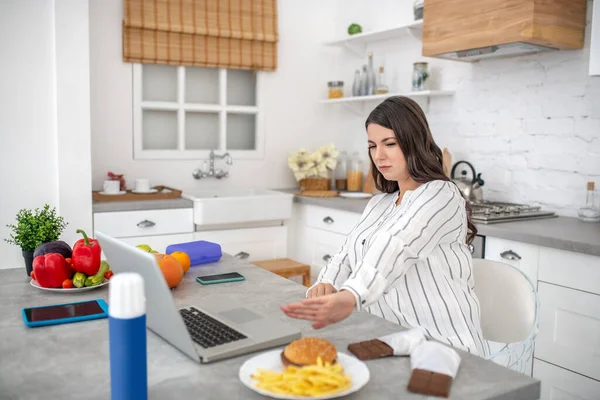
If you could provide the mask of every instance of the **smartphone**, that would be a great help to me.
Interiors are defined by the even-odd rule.
[[[22,313],[25,324],[29,327],[35,327],[68,323],[77,322],[108,317],[108,304],[102,299],[93,300],[36,307],[22,309]]]
[[[200,283],[205,285],[212,284],[230,282],[237,281],[241,281],[245,279],[242,275],[236,272],[230,273],[217,274],[213,275],[201,276],[196,277],[196,281]]]

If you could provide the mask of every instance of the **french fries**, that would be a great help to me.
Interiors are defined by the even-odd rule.
[[[300,367],[289,366],[282,372],[276,372],[259,368],[251,377],[259,382],[255,383],[257,387],[267,391],[279,394],[302,396],[310,397],[330,394],[346,390],[351,387],[351,376],[345,375],[342,366],[338,363],[332,365],[328,363],[324,364],[319,357],[316,365]]]

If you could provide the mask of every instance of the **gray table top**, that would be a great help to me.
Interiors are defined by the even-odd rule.
[[[583,222],[571,217],[556,217],[545,219],[520,221],[492,224],[476,224],[479,234],[494,237],[558,249],[600,256],[600,223]],[[358,213],[362,213],[370,199],[353,199],[340,197],[324,198],[317,198],[302,196],[295,196],[294,201],[298,203],[318,206]]]
[[[108,290],[107,286],[79,294],[64,294],[45,291],[30,286],[23,269],[0,270],[0,398],[5,399],[110,399],[108,325],[107,319],[38,328],[27,328],[22,321],[21,308],[99,298],[107,300]],[[216,293],[230,295],[258,311],[289,322],[302,330],[305,336],[320,336],[332,341],[344,353],[349,343],[374,338],[403,329],[397,325],[364,312],[355,313],[343,322],[318,331],[313,330],[308,322],[289,319],[279,310],[279,305],[300,299],[305,293],[305,287],[225,254],[219,262],[200,267],[193,267],[172,294],[177,304],[189,303]],[[231,399],[260,399],[264,397],[250,390],[239,381],[238,372],[243,362],[256,354],[247,355],[204,365],[195,363],[151,332],[147,331],[149,399],[187,399],[208,398]],[[451,389],[451,399],[539,399],[541,382],[460,350],[462,359],[459,371]],[[411,373],[409,357],[390,357],[366,362],[371,374],[370,383],[347,399],[421,399],[425,397],[407,391],[406,387]],[[246,277],[246,281],[208,286],[201,286],[194,281],[195,275],[215,272],[239,271]]]
[[[151,210],[189,208],[193,208],[193,201],[182,198],[175,199],[153,200],[127,201],[122,201],[106,202],[92,201],[92,211],[96,213],[101,212],[137,211],[140,210]]]

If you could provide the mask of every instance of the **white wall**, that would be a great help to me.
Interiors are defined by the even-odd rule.
[[[314,148],[331,141],[342,128],[339,119],[348,119],[341,110],[324,107],[317,102],[326,96],[327,80],[338,80],[340,76],[336,71],[345,71],[348,55],[340,56],[320,44],[335,34],[335,16],[341,8],[347,13],[359,4],[359,0],[347,1],[280,1],[278,5],[280,38],[277,71],[264,73],[263,97],[265,106],[265,157],[261,160],[233,160],[229,178],[218,181],[213,179],[194,180],[191,172],[202,165],[202,160],[133,160],[132,125],[132,64],[123,63],[121,42],[122,28],[122,0],[90,0],[91,105],[93,188],[99,190],[108,172],[124,173],[129,185],[137,178],[150,178],[153,184],[164,184],[183,189],[196,187],[227,186],[291,187],[296,184],[287,165],[288,152],[301,147]]]
[[[7,224],[16,222],[14,217],[20,208],[41,208],[46,202],[55,208],[70,224],[61,238],[72,244],[73,233],[78,228],[91,229],[91,204],[80,201],[90,192],[90,178],[89,123],[86,116],[89,109],[89,98],[85,88],[88,83],[86,72],[80,69],[86,69],[87,45],[87,2],[72,0],[49,0],[26,1],[11,0],[0,2],[0,72],[1,79],[0,102],[0,183],[4,191],[0,199],[0,239],[8,238]],[[2,240],[0,244],[1,268],[22,268],[24,264],[19,247],[9,245]]]
[[[442,147],[447,146],[455,161],[464,160],[472,162],[485,181],[484,196],[488,199],[539,204],[562,215],[575,216],[579,207],[585,202],[585,183],[590,180],[600,187],[600,77],[588,77],[590,45],[590,22],[593,2],[588,0],[588,22],[586,30],[585,48],[581,50],[563,51],[511,58],[486,60],[475,63],[462,63],[421,57],[421,42],[409,38],[377,44],[370,48],[374,53],[376,65],[384,65],[394,90],[401,91],[409,90],[412,62],[429,61],[433,87],[457,89],[454,97],[432,99],[427,115],[435,140]],[[378,1],[380,16],[403,15],[403,21],[410,17],[410,0],[402,2]],[[356,137],[357,146],[364,143],[364,133]],[[376,104],[372,104],[362,116],[363,121]]]

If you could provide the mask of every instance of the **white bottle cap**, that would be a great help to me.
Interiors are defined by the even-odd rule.
[[[144,281],[140,274],[131,272],[117,273],[111,277],[109,285],[109,316],[123,319],[127,319],[139,317],[145,314],[145,304]]]

